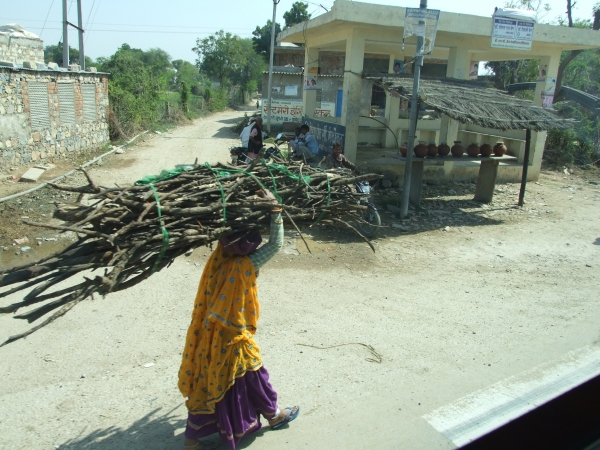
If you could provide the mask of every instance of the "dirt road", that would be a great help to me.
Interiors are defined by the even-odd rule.
[[[517,186],[501,185],[491,206],[473,205],[471,184],[428,185],[422,210],[405,223],[382,211],[386,228],[375,242],[376,254],[352,237],[331,229],[314,230],[308,240],[313,253],[309,255],[293,233],[288,233],[284,250],[260,272],[260,289],[262,312],[257,339],[282,405],[301,404],[300,417],[283,431],[263,431],[243,442],[242,448],[278,449],[333,448],[356,449],[451,449],[481,432],[480,419],[491,408],[534,391],[551,393],[555,386],[547,380],[561,373],[589,373],[600,352],[598,285],[600,274],[600,189],[595,178],[545,172],[538,183],[529,183],[526,208],[516,208]],[[202,248],[141,284],[126,291],[83,302],[63,318],[27,338],[0,349],[0,449],[181,449],[186,413],[176,379],[196,286],[209,251]],[[224,128],[242,114],[225,112],[151,139],[108,160],[90,172],[102,185],[125,184],[182,162],[223,160],[235,139]],[[28,326],[4,315],[0,319],[1,339]],[[387,190],[375,198],[382,206],[398,195]],[[2,306],[18,300],[15,295],[2,299]]]

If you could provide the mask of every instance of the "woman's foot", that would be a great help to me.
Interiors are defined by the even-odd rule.
[[[267,419],[272,429],[277,429],[289,422],[295,419],[299,413],[299,406],[292,407],[287,407],[279,411],[278,415],[270,419]]]
[[[185,450],[212,450],[218,448],[218,443],[212,442],[201,441],[201,440],[186,439],[183,448]]]

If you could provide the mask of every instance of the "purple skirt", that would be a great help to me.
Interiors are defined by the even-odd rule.
[[[214,414],[188,414],[188,419],[184,437],[191,439],[200,439],[215,433],[219,433],[221,439],[231,450],[235,450],[236,446],[243,436],[257,431],[261,428],[260,415],[271,418],[277,411],[277,395],[269,381],[269,375],[267,369],[263,367],[256,371],[249,371],[242,377],[236,379],[235,383],[226,393],[223,399],[216,404]]]

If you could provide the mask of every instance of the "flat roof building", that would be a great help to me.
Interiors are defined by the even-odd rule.
[[[326,118],[346,127],[345,154],[352,160],[369,159],[370,165],[390,165],[390,158],[381,159],[382,151],[371,147],[389,148],[388,153],[395,153],[399,143],[408,138],[408,119],[400,99],[385,93],[384,112],[373,114],[371,91],[365,88],[366,75],[378,75],[367,71],[372,64],[366,64],[366,59],[383,58],[387,59],[387,73],[393,73],[395,61],[408,62],[416,53],[415,39],[403,43],[406,7],[378,5],[346,0],[336,0],[330,11],[315,18],[288,28],[278,35],[278,42],[304,44],[304,74],[328,74],[330,63],[321,65],[321,53],[331,56],[338,55],[343,66],[339,108],[334,117]],[[433,52],[425,58],[431,75],[466,80],[472,78],[473,64],[480,61],[493,61],[538,59],[545,75],[536,84],[534,105],[542,106],[542,94],[546,89],[546,79],[556,77],[562,52],[566,50],[600,48],[599,33],[591,30],[535,23],[531,50],[490,47],[494,18],[441,11]],[[524,155],[525,131],[515,130],[502,132],[468,124],[462,124],[444,115],[439,117],[433,116],[419,121],[417,130],[418,140],[453,143],[456,139],[481,143],[504,139],[513,155],[500,165],[499,179],[514,180],[519,178]],[[539,174],[546,132],[533,132],[530,160],[529,178],[536,180]],[[426,165],[454,165],[444,169],[444,173],[452,178],[469,177],[469,165],[474,175],[478,169],[478,161],[465,159],[463,169],[458,169],[456,161],[441,162],[432,161]],[[303,115],[314,118],[317,100],[317,90],[303,90]],[[404,161],[400,159],[392,163],[402,167],[396,171],[402,174]],[[369,119],[370,115],[376,115],[381,124]],[[289,49],[290,53],[299,50]]]

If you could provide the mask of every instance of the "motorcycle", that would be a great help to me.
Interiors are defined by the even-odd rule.
[[[230,148],[231,165],[244,165],[249,164],[254,160],[248,156],[248,149],[244,147],[239,147],[235,146]],[[264,156],[265,159],[274,158],[279,158],[284,159],[284,158],[279,147],[280,144],[286,141],[278,140],[274,140],[273,146],[266,148]]]
[[[381,219],[375,205],[369,201],[370,191],[371,193],[371,187],[368,181],[355,182],[354,187],[357,192],[365,195],[358,198],[358,205],[365,206],[368,208],[361,213],[361,220],[357,223],[359,230],[366,237],[373,238],[378,234],[381,224]]]
[[[356,227],[365,237],[370,238],[376,237],[381,226],[381,219],[376,207],[369,199],[372,188],[368,181],[358,181],[351,186],[345,186],[345,190],[349,193],[358,194],[357,204],[367,208],[361,210],[360,219],[356,221]],[[347,169],[340,169],[340,171],[347,172]]]

